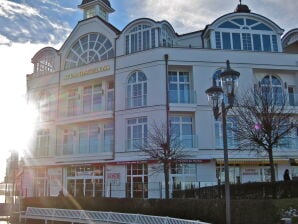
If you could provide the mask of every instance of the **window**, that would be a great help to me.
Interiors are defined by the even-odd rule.
[[[95,16],[96,15],[95,8],[91,8],[87,10],[86,11],[86,18],[90,18]]]
[[[265,96],[267,101],[275,105],[281,105],[284,103],[283,94],[282,84],[280,80],[277,77],[269,75],[263,78],[260,83],[263,96]]]
[[[70,116],[74,116],[79,114],[79,97],[78,88],[76,88],[68,91],[68,95],[67,108],[67,115]]]
[[[251,19],[245,18],[240,18],[226,21],[219,25],[215,33],[215,48],[220,49],[246,50],[251,51],[251,50],[258,51],[278,52],[277,36],[271,28],[265,24],[259,21]]]
[[[237,129],[237,123],[236,118],[232,117],[227,117],[227,140],[228,148],[231,149],[236,148],[238,143],[235,135],[233,131],[233,130]],[[215,132],[216,148],[222,149],[223,147],[223,140],[222,125],[222,121],[219,119],[215,121]]]
[[[191,80],[190,73],[185,71],[169,71],[168,75],[169,77],[169,99],[170,103],[194,103],[194,91],[191,90]]]
[[[128,165],[127,166],[127,197],[132,198],[148,198],[148,165],[146,164],[130,164]]]
[[[104,196],[104,168],[101,164],[96,166],[89,166],[69,167],[68,166],[66,175],[67,184],[67,190],[69,194],[79,197],[79,196],[88,197],[100,197]]]
[[[173,191],[177,190],[181,190],[190,189],[193,187],[195,187],[197,179],[196,176],[196,165],[194,164],[188,164],[174,163],[172,164],[171,165],[171,178],[173,186]]]
[[[35,64],[35,69],[34,69],[36,73],[43,75],[50,73],[55,71],[55,55],[52,53],[48,54],[45,54],[41,56]]]
[[[295,95],[295,87],[293,86],[289,86],[288,89],[288,101],[290,106],[294,106],[298,105],[298,103],[295,101],[297,101],[297,97],[298,97],[296,93]]]
[[[33,193],[35,197],[42,197],[47,196],[47,189],[48,191],[47,184],[47,170],[43,168],[39,168],[34,170],[34,193]]]
[[[142,118],[138,118],[128,119],[127,122],[128,127],[127,128],[127,137],[128,141],[127,148],[129,150],[135,150],[139,149],[146,143],[147,139],[147,118],[145,117],[140,117]]]
[[[43,129],[45,130],[40,130],[37,132],[36,147],[35,154],[37,157],[48,156],[49,154],[49,130],[47,129]]]
[[[151,26],[152,25],[144,24],[140,24],[131,29],[129,33],[126,36],[126,54],[133,53],[140,51],[145,50],[156,47],[156,42],[155,38],[156,34],[156,29]]]
[[[37,108],[39,113],[38,114],[39,121],[48,121],[52,118],[51,115],[51,95],[48,93],[45,92],[41,94],[38,101]]]
[[[143,72],[139,71],[131,74],[128,80],[127,91],[127,107],[130,108],[138,107],[147,105],[147,80],[146,76]]]
[[[112,123],[107,123],[109,124],[104,124],[104,151],[107,152],[112,152],[114,147],[114,124]]]
[[[103,110],[102,106],[103,108],[102,97],[103,99],[102,92],[103,94],[102,85],[100,84],[94,84],[96,85],[92,85],[83,87],[83,113],[87,113],[94,112],[102,111]]]
[[[65,65],[65,69],[68,69],[78,67],[84,65],[110,59],[114,57],[114,50],[112,45],[109,39],[108,39],[103,35],[99,33],[90,33],[82,37],[73,45],[68,54],[66,58]]]
[[[178,137],[181,142],[182,147],[189,148],[193,148],[196,146],[195,141],[195,137],[193,134],[193,120],[192,116],[189,116],[185,115],[181,116],[177,115],[178,116],[172,115],[171,115],[169,119],[170,123],[171,130],[171,134],[175,140],[176,137]]]
[[[79,153],[82,154],[94,153],[98,153],[100,149],[100,129],[99,127],[95,125],[91,125],[91,126],[80,127],[79,130]]]
[[[63,132],[62,147],[62,155],[69,155],[74,154],[74,148],[73,150],[74,144],[74,136],[75,132],[69,129],[65,129]]]

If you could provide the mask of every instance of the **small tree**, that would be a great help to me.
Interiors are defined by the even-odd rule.
[[[186,156],[182,148],[184,148],[179,136],[178,136],[165,124],[160,124],[153,123],[153,124],[148,132],[146,143],[140,147],[142,152],[143,152],[151,158],[149,159],[155,160],[161,164],[164,175],[165,187],[165,198],[168,199],[170,190],[169,189],[169,182],[171,163],[177,163]]]
[[[239,148],[244,150],[265,151],[268,155],[271,173],[271,182],[275,182],[275,174],[273,150],[282,145],[286,141],[282,141],[292,130],[295,126],[296,121],[291,112],[286,108],[287,99],[286,95],[279,90],[276,90],[271,87],[256,85],[255,87],[250,89],[243,95],[239,97],[231,112],[237,119],[237,128],[233,131],[238,141]]]

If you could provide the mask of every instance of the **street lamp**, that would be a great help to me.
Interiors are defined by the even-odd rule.
[[[222,120],[223,143],[224,151],[224,160],[225,182],[225,190],[226,212],[226,224],[230,224],[231,222],[230,194],[229,172],[228,159],[227,135],[226,124],[226,118],[228,110],[233,107],[235,96],[235,91],[238,85],[238,80],[240,73],[236,71],[231,69],[229,60],[226,60],[227,69],[219,75],[221,83],[221,86],[214,85],[205,91],[208,97],[208,100],[212,106],[215,119],[216,121],[221,114]]]

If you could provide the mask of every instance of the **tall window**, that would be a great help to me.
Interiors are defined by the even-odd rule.
[[[94,84],[96,85],[91,85],[83,87],[83,113],[87,113],[101,111],[103,106],[102,100],[103,96],[102,93],[103,93],[101,84]]]
[[[114,57],[114,50],[112,45],[109,39],[108,39],[103,35],[99,33],[90,33],[86,35],[81,37],[72,47],[69,52],[66,58],[65,67],[65,69],[75,68],[76,67],[84,65],[110,59]]]
[[[62,147],[62,155],[70,155],[74,153],[74,136],[75,132],[69,129],[65,129],[63,132]]]
[[[236,148],[238,144],[237,141],[237,140],[233,131],[234,130],[237,128],[237,122],[236,118],[232,117],[227,117],[227,138],[228,148],[231,149]],[[223,148],[223,144],[222,127],[222,121],[219,119],[215,121],[215,128],[216,146],[218,148]]]
[[[283,97],[283,90],[281,81],[277,77],[269,75],[263,78],[260,83],[262,92],[263,95],[267,97],[265,98],[270,102],[275,105],[281,105],[283,104],[285,99]]]
[[[132,53],[156,47],[156,41],[155,39],[157,30],[150,25],[144,24],[140,24],[131,29],[130,31],[126,36],[126,54]]]
[[[47,170],[44,168],[38,168],[34,170],[34,190],[34,196],[39,197],[43,197],[48,195],[47,178]]]
[[[67,108],[67,115],[70,116],[74,116],[79,114],[79,106],[80,108],[79,101],[79,97],[78,88],[76,88],[68,91]]]
[[[104,151],[107,152],[112,152],[114,147],[114,123],[106,123],[108,124],[104,124]]]
[[[191,148],[195,147],[195,138],[193,134],[193,120],[192,116],[188,116],[184,115],[185,116],[181,116],[175,115],[177,116],[171,115],[169,119],[173,138],[179,138],[183,147],[187,148]]]
[[[38,114],[40,122],[41,121],[49,121],[51,118],[51,96],[50,94],[45,92],[40,95],[40,97],[38,101],[38,106],[37,104],[39,114]]]
[[[130,108],[138,107],[147,105],[147,80],[146,76],[143,72],[139,71],[138,71],[131,74],[128,80],[127,91],[127,107]]]
[[[127,197],[132,198],[148,198],[148,165],[146,164],[130,164],[128,165],[127,166]]]
[[[190,74],[189,72],[179,71],[169,71],[168,76],[169,74],[169,99],[170,103],[193,103],[194,101],[194,93],[191,89],[191,81]]]
[[[90,125],[92,126],[88,126],[80,127],[79,130],[79,152],[80,154],[95,153],[99,152],[100,148],[100,131],[99,127],[95,125]]]
[[[147,117],[139,117],[141,118],[136,118],[128,119],[127,122],[127,141],[128,139],[127,148],[129,150],[135,150],[139,149],[146,143],[147,139]]]
[[[42,129],[44,130],[40,130],[37,132],[36,147],[35,154],[37,157],[41,156],[48,156],[49,154],[49,136],[50,138],[49,134],[49,130],[47,129]]]
[[[265,24],[259,21],[253,19],[243,18],[236,18],[222,23],[217,27],[217,31],[215,33],[215,40],[216,48],[219,49],[245,50],[252,51],[257,51],[278,52],[277,36],[271,28]]]

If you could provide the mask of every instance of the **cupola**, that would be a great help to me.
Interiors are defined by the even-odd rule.
[[[247,5],[242,4],[242,1],[240,0],[240,4],[238,4],[234,12],[237,13],[250,13],[251,11]]]
[[[84,11],[84,19],[87,19],[96,16],[98,16],[104,20],[108,22],[109,20],[109,14],[115,11],[111,6],[109,0],[83,0],[81,4],[81,5],[77,6]]]

